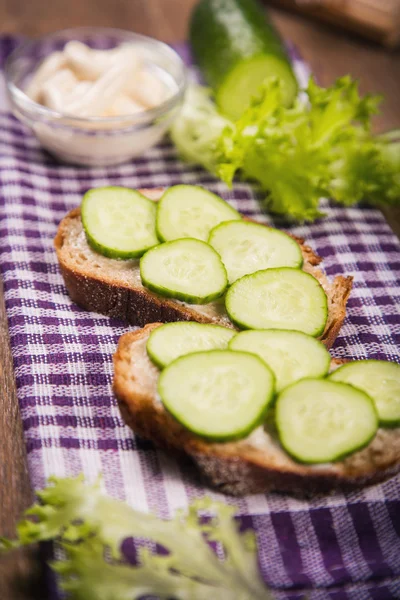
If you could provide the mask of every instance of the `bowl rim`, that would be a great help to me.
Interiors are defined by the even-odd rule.
[[[155,38],[124,29],[99,26],[79,26],[70,28],[57,30],[39,37],[26,40],[21,43],[10,53],[5,62],[4,67],[5,83],[12,101],[19,100],[26,109],[35,110],[38,116],[46,117],[54,121],[68,119],[70,126],[76,126],[87,124],[99,125],[110,124],[132,126],[150,121],[163,115],[175,107],[183,96],[188,84],[188,71],[184,62],[177,52],[169,45]],[[74,32],[110,35],[115,34],[124,34],[136,39],[136,41],[157,46],[159,50],[174,60],[181,71],[180,82],[174,77],[177,88],[174,94],[158,105],[130,115],[107,117],[96,116],[90,117],[82,117],[54,110],[34,101],[17,85],[10,80],[10,72],[15,61],[22,54],[35,45],[40,44],[57,37],[72,35]]]

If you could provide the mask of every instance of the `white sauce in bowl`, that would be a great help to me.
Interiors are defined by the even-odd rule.
[[[173,91],[157,73],[149,69],[136,45],[127,43],[109,50],[96,50],[78,41],[69,41],[62,51],[54,52],[45,59],[33,75],[25,91],[31,100],[60,113],[76,117],[115,117],[136,114],[159,105],[169,98]]]

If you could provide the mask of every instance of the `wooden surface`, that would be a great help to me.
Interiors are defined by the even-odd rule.
[[[0,20],[2,32],[30,35],[38,35],[58,29],[80,25],[100,25],[126,28],[170,42],[182,41],[186,38],[188,17],[195,0],[89,0],[30,0],[0,0]],[[361,91],[382,93],[385,97],[382,113],[376,122],[376,131],[382,131],[400,126],[400,54],[388,52],[378,46],[354,36],[276,9],[271,9],[272,17],[284,37],[297,44],[303,56],[309,63],[322,84],[330,84],[339,76],[349,73],[360,80]],[[31,503],[31,495],[26,467],[25,453],[15,391],[2,292],[0,286],[0,535],[13,535],[15,524],[23,509]],[[39,582],[31,583],[28,588],[21,585],[29,574],[37,574],[37,562],[31,552],[0,559],[0,600],[45,600],[45,594]],[[400,211],[385,211],[393,228],[400,234]]]
[[[26,455],[22,435],[22,428],[15,389],[12,362],[7,331],[7,325],[3,297],[3,287],[0,279],[0,536],[14,537],[15,533],[15,525],[21,514],[31,503],[32,497],[26,465]],[[40,576],[40,568],[35,557],[35,549],[31,551],[18,551],[0,559],[0,600],[24,600],[28,598],[41,598],[33,593],[40,585],[37,581]]]
[[[360,33],[367,38],[381,43],[390,48],[396,47],[400,42],[400,0],[309,0],[305,2],[297,0],[269,0],[279,7],[287,7],[294,11],[335,25],[339,25],[343,28]]]

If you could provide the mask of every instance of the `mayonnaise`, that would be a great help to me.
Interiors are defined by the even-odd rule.
[[[49,79],[44,80],[41,86],[37,86],[37,92],[41,102],[50,108],[57,111],[62,111],[64,103],[64,97],[72,92],[78,84],[78,81],[72,71],[65,67],[63,67],[47,78]]]
[[[24,90],[32,101],[57,113],[49,113],[19,97],[14,105],[14,114],[29,126],[43,147],[64,162],[81,165],[100,166],[121,164],[141,155],[160,141],[179,112],[184,94],[178,93],[180,87],[184,88],[184,68],[179,58],[156,41],[144,44],[140,42],[124,43],[110,50],[96,50],[76,40],[66,43],[63,50],[51,53],[33,73]],[[149,110],[160,105],[160,111]],[[169,98],[171,102],[161,106]]]
[[[53,75],[65,67],[65,58],[61,52],[54,52],[43,61],[35,74],[26,90],[26,94],[35,102],[41,102],[40,96],[42,92],[43,84]]]
[[[62,52],[55,52],[45,59],[33,76],[26,90],[26,94],[34,101],[63,114],[80,117],[103,117],[132,115],[154,107],[165,101],[171,92],[164,82],[154,75],[145,64],[134,44],[125,44],[110,50],[95,50],[78,41],[69,41]]]

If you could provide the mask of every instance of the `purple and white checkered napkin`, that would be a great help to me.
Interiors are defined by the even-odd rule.
[[[179,183],[200,184],[224,197],[237,209],[264,222],[272,221],[262,210],[261,198],[250,186],[238,182],[232,192],[204,171],[184,165],[166,141],[133,163],[113,168],[76,168],[59,164],[41,150],[33,136],[8,113],[3,103],[0,113],[0,260],[18,392],[28,454],[30,476],[35,490],[44,486],[49,475],[70,476],[83,472],[89,481],[102,472],[105,490],[141,511],[153,511],[166,518],[198,496],[208,494],[237,506],[245,524],[253,526],[258,532],[261,568],[267,583],[281,590],[277,597],[300,598],[306,592],[309,599],[371,600],[400,598],[400,477],[356,493],[335,495],[304,502],[279,494],[255,495],[240,499],[224,498],[205,489],[187,465],[179,463],[132,434],[121,419],[112,391],[112,358],[119,336],[131,328],[119,321],[81,310],[68,299],[52,245],[58,224],[66,212],[80,203],[83,192],[92,187],[110,185],[137,187],[167,186]],[[327,206],[327,218],[312,225],[291,227],[290,231],[305,238],[323,258],[328,276],[346,272],[356,277],[348,307],[348,316],[332,352],[337,357],[380,358],[399,361],[400,323],[400,244],[380,212],[371,208],[343,208]],[[4,59],[16,40],[0,37],[0,56]],[[305,65],[295,58],[297,73],[304,79],[308,73]]]

